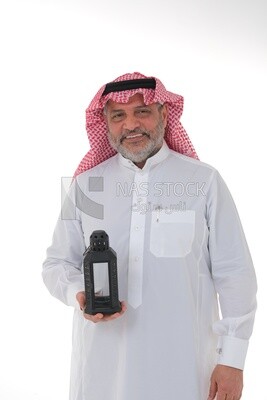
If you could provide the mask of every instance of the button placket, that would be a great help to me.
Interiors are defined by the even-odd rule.
[[[148,173],[144,173],[141,171],[135,173],[134,179],[134,183],[137,190],[134,190],[132,194],[132,209],[130,233],[129,249],[128,284],[128,302],[134,309],[141,305],[142,301],[143,266],[144,237],[145,231],[145,227],[146,213],[142,212],[138,207],[141,203],[144,208],[146,205],[148,200],[148,196],[141,188],[141,183],[148,182]]]

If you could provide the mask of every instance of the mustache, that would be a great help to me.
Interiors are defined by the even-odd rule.
[[[149,131],[144,130],[139,128],[136,128],[132,130],[125,129],[127,130],[124,130],[121,136],[120,140],[121,144],[126,137],[127,139],[127,136],[134,134],[140,134],[144,135],[148,137],[150,137]]]

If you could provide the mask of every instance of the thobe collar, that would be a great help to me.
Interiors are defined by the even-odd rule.
[[[148,158],[143,168],[140,168],[136,165],[130,160],[124,157],[119,153],[118,155],[119,161],[119,163],[125,167],[130,169],[136,172],[146,172],[154,165],[158,164],[162,161],[167,158],[170,153],[170,150],[168,146],[165,141],[166,140],[163,140],[163,144],[159,151],[154,155]]]

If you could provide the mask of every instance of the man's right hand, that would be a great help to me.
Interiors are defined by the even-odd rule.
[[[121,303],[122,309],[121,311],[110,315],[102,314],[103,313],[98,313],[94,315],[87,314],[84,312],[84,318],[91,321],[95,323],[103,321],[105,322],[113,320],[118,318],[124,314],[126,310],[127,309],[126,304],[123,300]],[[81,310],[84,311],[86,304],[86,301],[85,292],[82,291],[77,293],[76,298],[79,304]]]

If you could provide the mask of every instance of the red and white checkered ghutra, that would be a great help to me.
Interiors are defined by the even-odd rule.
[[[79,164],[74,176],[76,176],[85,171],[92,168],[116,154],[116,152],[110,145],[107,134],[107,126],[103,114],[104,105],[110,100],[120,103],[127,103],[131,97],[137,93],[142,93],[145,104],[160,103],[167,103],[168,107],[168,120],[164,138],[168,146],[173,150],[190,157],[199,159],[190,140],[180,121],[183,109],[183,97],[168,91],[166,89],[159,79],[152,77],[147,77],[138,72],[123,74],[112,82],[119,82],[145,79],[149,80],[151,78],[155,80],[155,89],[139,87],[131,89],[115,91],[111,91],[103,95],[107,86],[102,86],[95,96],[86,110],[86,129],[90,145],[90,149]]]

